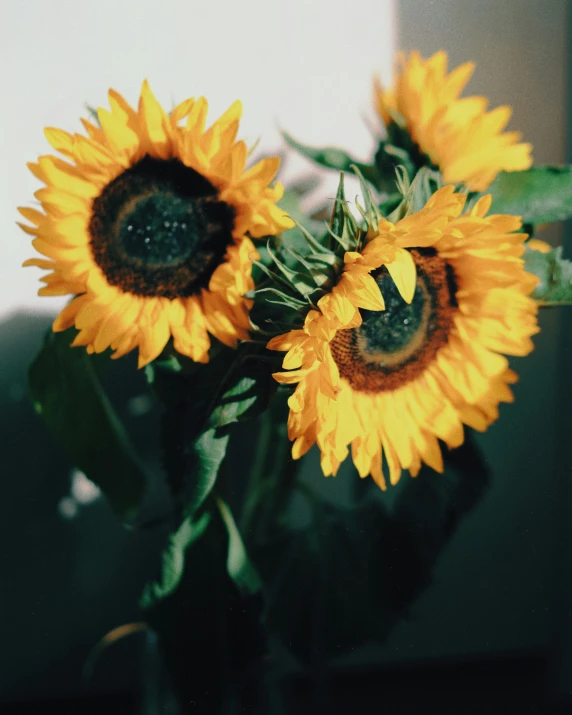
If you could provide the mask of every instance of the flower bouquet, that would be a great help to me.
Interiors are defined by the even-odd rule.
[[[285,142],[318,165],[340,173],[336,197],[321,197],[319,210],[304,212],[306,187],[275,182],[281,159],[273,156],[252,160],[246,143],[239,139],[240,101],[209,125],[205,98],[188,99],[165,112],[144,81],[137,108],[111,89],[108,109],[93,111],[79,135],[49,127],[45,135],[55,151],[29,166],[43,185],[35,194],[42,207],[20,209],[38,255],[25,263],[46,270],[40,296],[71,295],[30,369],[30,389],[37,410],[68,457],[100,488],[127,529],[162,528],[165,533],[162,573],[142,590],[140,627],[156,634],[181,711],[272,712],[285,697],[280,684],[290,674],[321,680],[364,644],[382,642],[430,580],[432,568],[462,516],[478,502],[489,480],[488,468],[471,434],[488,428],[499,416],[499,403],[513,401],[511,385],[518,379],[507,358],[532,351],[539,307],[572,302],[572,264],[534,234],[540,226],[572,216],[572,167],[532,167],[531,148],[517,133],[504,131],[511,114],[507,106],[488,111],[484,97],[459,97],[474,67],[469,63],[449,72],[444,51],[424,60],[416,51],[400,58],[392,88],[374,87],[382,136],[370,163],[359,162],[340,149],[308,147],[286,134]],[[160,469],[143,462],[113,407],[113,389],[103,390],[101,375],[113,386],[113,360],[134,358],[161,414]],[[350,488],[343,506],[326,498],[320,475],[336,476],[342,465]],[[343,179],[348,173],[359,178],[359,197],[347,196]],[[170,497],[159,505],[151,497],[158,483],[167,483]]]

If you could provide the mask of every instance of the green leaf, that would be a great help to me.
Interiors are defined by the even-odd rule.
[[[542,305],[549,305],[568,304],[572,303],[572,262],[562,257],[562,247],[557,247],[546,253],[534,250],[527,246],[524,256],[526,270],[539,278],[539,282],[531,296]]]
[[[376,167],[371,165],[358,162],[343,150],[335,148],[313,148],[307,145],[300,143],[287,133],[283,131],[283,136],[286,142],[294,149],[307,158],[324,167],[338,171],[346,172],[351,170],[352,165],[356,165],[367,180],[376,186],[379,180]]]
[[[402,168],[411,182],[417,172],[424,167],[438,170],[429,157],[421,152],[418,146],[412,139],[406,127],[405,120],[396,114],[388,127],[388,139],[380,142],[375,155],[375,163],[380,177],[378,188],[390,194],[394,193],[396,189],[396,177],[395,172],[398,167]]]
[[[211,514],[206,512],[195,522],[192,517],[186,517],[178,530],[170,535],[168,544],[162,558],[162,573],[160,582],[151,582],[145,585],[141,599],[140,604],[143,609],[149,609],[159,601],[171,595],[179,585],[183,575],[185,564],[185,552],[204,532],[208,526],[211,519]]]
[[[391,512],[386,506],[386,499],[372,483],[368,495],[352,508],[339,508],[326,503],[309,489],[304,490],[308,508],[313,515],[311,523],[298,530],[276,525],[269,539],[251,550],[251,556],[265,584],[267,624],[271,633],[298,658],[310,664],[317,656],[321,662],[336,659],[369,642],[382,642],[430,582],[435,565],[463,518],[483,497],[490,480],[486,464],[468,435],[464,445],[446,455],[445,473],[440,475],[425,467],[415,480],[405,474],[397,490],[396,502]]]
[[[392,576],[390,599],[400,617],[414,600],[431,584],[434,567],[464,518],[469,513],[480,503],[490,486],[491,474],[487,461],[474,440],[474,432],[466,429],[464,444],[444,454],[444,474],[438,474],[425,466],[416,479],[407,479],[392,511],[392,537],[389,545]]]
[[[172,364],[159,361],[153,362],[152,381],[152,385],[164,408],[161,418],[161,443],[162,463],[171,492],[177,497],[181,497],[186,479],[189,478],[188,470],[193,441],[208,428],[207,420],[215,396],[218,392],[226,374],[230,370],[237,353],[224,347],[215,358],[206,365],[192,364],[189,370],[172,370]]]
[[[41,350],[29,370],[29,387],[36,411],[41,415],[55,440],[77,467],[92,481],[100,487],[114,510],[125,519],[135,515],[143,494],[146,477],[145,472],[127,435],[124,428],[99,382],[95,369],[97,357],[89,356],[83,347],[73,348],[69,347],[77,331],[72,330],[62,333],[49,333]]]
[[[209,495],[215,483],[228,446],[229,438],[229,426],[241,420],[258,413],[263,407],[260,403],[264,396],[261,380],[254,377],[241,375],[238,370],[235,379],[229,380],[225,390],[221,390],[220,394],[213,399],[208,413],[206,427],[189,445],[188,458],[185,465],[184,490],[184,504],[186,512],[191,515],[197,511]],[[189,408],[193,409],[192,399]]]
[[[261,626],[262,602],[255,576],[228,508],[210,499],[201,518],[194,523],[187,518],[171,539],[164,555],[162,584],[150,584],[145,587],[141,601],[146,622],[157,632],[166,662],[184,711],[221,712],[222,704],[228,696],[238,696],[244,676],[259,666],[267,648]]]
[[[314,496],[310,507],[314,512],[313,522],[300,530],[277,527],[271,531],[267,542],[252,549],[252,556],[265,584],[267,626],[274,639],[300,660],[309,664],[316,658],[324,662],[368,641],[383,639],[389,633],[392,615],[383,601],[390,580],[389,565],[385,563],[383,545],[389,534],[389,517],[379,499],[354,509],[333,508]]]
[[[216,359],[189,374],[156,367],[154,385],[165,406],[162,434],[163,463],[172,492],[190,516],[197,511],[212,490],[225,455],[229,437],[229,429],[232,424],[260,413],[265,407],[276,385],[260,360],[264,347],[251,343],[242,343],[237,351],[222,347]]]
[[[524,223],[535,225],[565,220],[572,217],[572,166],[547,166],[535,167],[521,172],[501,172],[493,183],[484,193],[491,193],[493,197],[491,213],[498,213],[521,216]]]
[[[221,434],[213,428],[205,431],[196,439],[192,443],[189,450],[189,458],[186,465],[186,478],[184,482],[184,507],[187,514],[192,515],[198,510],[210,493],[214,486],[223,460],[226,454],[229,438],[228,431]]]
[[[165,357],[161,357],[150,363],[145,366],[144,371],[148,382],[151,386],[155,380],[156,369],[158,368],[167,373],[179,374],[183,369],[181,362],[182,356],[170,355]]]
[[[243,541],[235,521],[227,504],[221,499],[217,499],[217,505],[226,527],[229,539],[227,562],[227,572],[242,593],[253,595],[261,591],[262,585],[258,572],[248,557]]]

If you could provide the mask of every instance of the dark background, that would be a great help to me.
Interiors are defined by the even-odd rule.
[[[572,712],[572,544],[570,471],[572,324],[570,309],[542,310],[534,354],[513,364],[521,379],[515,389],[516,403],[501,407],[501,419],[479,440],[493,474],[492,484],[481,503],[466,519],[439,562],[431,585],[384,645],[357,656],[347,675],[331,685],[336,694],[334,712],[366,711],[383,703],[388,712],[509,713]],[[74,518],[61,516],[61,500],[69,496],[72,467],[53,444],[27,398],[26,371],[51,320],[19,313],[0,324],[0,428],[4,457],[0,511],[0,644],[0,712],[43,712],[49,705],[59,712],[135,712],[133,694],[158,697],[148,676],[156,657],[153,642],[143,634],[135,634],[105,650],[86,679],[85,666],[92,648],[110,629],[139,620],[136,604],[144,581],[156,574],[164,535],[160,527],[126,532],[101,499],[78,506]],[[403,49],[418,48],[425,56],[442,47],[448,49],[452,66],[473,58],[478,68],[468,90],[488,95],[492,107],[506,102],[514,107],[513,125],[534,145],[536,164],[572,162],[572,85],[567,70],[571,65],[572,10],[564,0],[458,1],[401,0],[399,7],[399,44]],[[128,357],[123,362],[124,377],[113,384],[117,407],[148,460],[155,460],[157,419],[143,380]],[[320,480],[320,489],[335,501],[344,501],[351,487],[347,469],[335,480],[321,480],[311,457],[306,468],[308,478]],[[555,244],[563,239],[556,228],[540,236]],[[572,256],[572,233],[568,226],[564,236],[566,255]],[[147,505],[148,516],[160,515],[161,499]],[[309,700],[302,686],[300,700]]]

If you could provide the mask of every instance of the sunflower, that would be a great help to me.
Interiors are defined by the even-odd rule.
[[[72,345],[86,345],[88,352],[102,352],[111,346],[115,359],[139,347],[139,367],[157,358],[172,336],[174,349],[196,361],[209,362],[210,334],[229,347],[248,337],[250,303],[242,297],[253,288],[250,258],[258,255],[251,239],[274,234],[292,226],[292,222],[276,204],[284,190],[280,183],[270,186],[279,166],[279,158],[265,158],[246,171],[247,146],[236,138],[242,107],[237,101],[209,129],[205,129],[208,104],[204,98],[184,100],[167,115],[144,81],[137,110],[131,107],[116,91],[109,90],[110,110],[98,109],[98,125],[82,119],[87,136],[50,128],[45,131],[48,141],[65,159],[51,155],[43,156],[29,168],[46,186],[35,193],[44,211],[21,207],[20,212],[32,225],[21,226],[34,237],[34,248],[45,257],[28,260],[24,263],[49,270],[39,295],[77,295],[54,321],[53,330],[57,332],[75,326],[79,331]]]
[[[440,170],[447,183],[464,183],[477,192],[486,189],[500,171],[515,171],[527,169],[532,165],[531,144],[519,143],[521,136],[518,132],[502,132],[511,117],[511,107],[503,106],[487,112],[487,100],[483,97],[473,96],[460,99],[459,95],[475,69],[473,63],[465,63],[447,75],[447,54],[441,50],[425,61],[418,52],[412,52],[408,58],[400,57],[401,70],[397,72],[393,88],[385,90],[376,81],[375,92],[376,109],[389,130],[395,124],[405,127],[421,154],[427,155]]]
[[[307,313],[303,327],[271,339],[268,348],[287,352],[283,361],[284,372],[274,373],[278,382],[298,385],[289,399],[289,437],[294,441],[292,455],[297,460],[316,442],[321,450],[321,464],[325,476],[334,474],[351,449],[354,464],[362,478],[369,474],[385,489],[381,455],[387,461],[391,483],[397,483],[403,468],[416,475],[423,461],[437,471],[444,469],[439,439],[451,449],[463,443],[463,423],[482,432],[498,417],[498,403],[513,400],[509,385],[517,379],[503,354],[524,356],[534,348],[530,337],[538,331],[536,302],[529,297],[538,279],[524,271],[522,256],[526,234],[516,232],[522,224],[517,216],[486,215],[491,203],[490,195],[481,198],[471,210],[462,215],[466,197],[447,185],[434,193],[422,209],[394,223],[382,218],[361,250],[346,251],[343,271],[334,287]]]

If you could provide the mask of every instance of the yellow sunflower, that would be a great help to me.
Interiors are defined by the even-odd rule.
[[[511,107],[503,106],[487,112],[487,99],[479,96],[458,98],[474,69],[473,63],[465,63],[447,75],[447,54],[441,50],[425,61],[417,51],[400,58],[401,69],[396,74],[393,88],[384,90],[377,81],[375,91],[376,108],[387,127],[393,122],[404,125],[420,152],[428,156],[439,169],[448,183],[464,183],[477,192],[486,189],[500,171],[517,171],[529,168],[532,163],[530,144],[520,143],[521,135],[517,132],[502,132],[511,117]]]
[[[117,358],[138,347],[140,367],[158,357],[171,337],[176,350],[196,361],[208,362],[209,333],[225,344],[234,347],[237,341],[248,337],[250,302],[242,297],[253,288],[250,258],[258,256],[251,239],[278,233],[294,224],[276,204],[284,192],[279,182],[270,187],[279,165],[279,158],[267,158],[246,170],[247,146],[236,139],[242,108],[238,101],[209,128],[205,128],[208,105],[204,98],[184,100],[167,115],[144,81],[137,110],[131,107],[116,91],[109,90],[110,110],[98,109],[99,127],[82,119],[87,136],[50,128],[45,131],[50,144],[66,158],[45,155],[29,168],[46,186],[36,193],[44,211],[21,207],[20,212],[33,226],[21,226],[35,237],[33,245],[45,258],[35,258],[25,262],[49,270],[39,295],[77,295],[52,324],[56,333],[75,325],[79,331],[72,345],[86,345],[88,352],[101,352],[111,347]]]
[[[502,354],[524,356],[534,348],[530,337],[538,331],[536,302],[529,297],[538,280],[523,268],[524,234],[515,232],[522,226],[519,217],[486,214],[492,200],[486,195],[468,213],[462,214],[466,197],[448,185],[434,193],[423,209],[393,224],[383,218],[361,251],[346,252],[343,273],[334,287],[306,316],[304,327],[271,339],[268,348],[287,352],[282,365],[286,371],[273,375],[278,382],[298,385],[289,400],[289,437],[294,441],[292,455],[297,460],[316,442],[321,450],[321,464],[325,476],[334,474],[351,449],[354,463],[361,477],[370,474],[383,489],[382,454],[386,459],[392,484],[397,482],[403,468],[416,475],[423,461],[439,472],[443,467],[439,439],[453,449],[464,441],[463,423],[483,432],[498,416],[498,403],[513,401],[509,385],[517,379]]]

